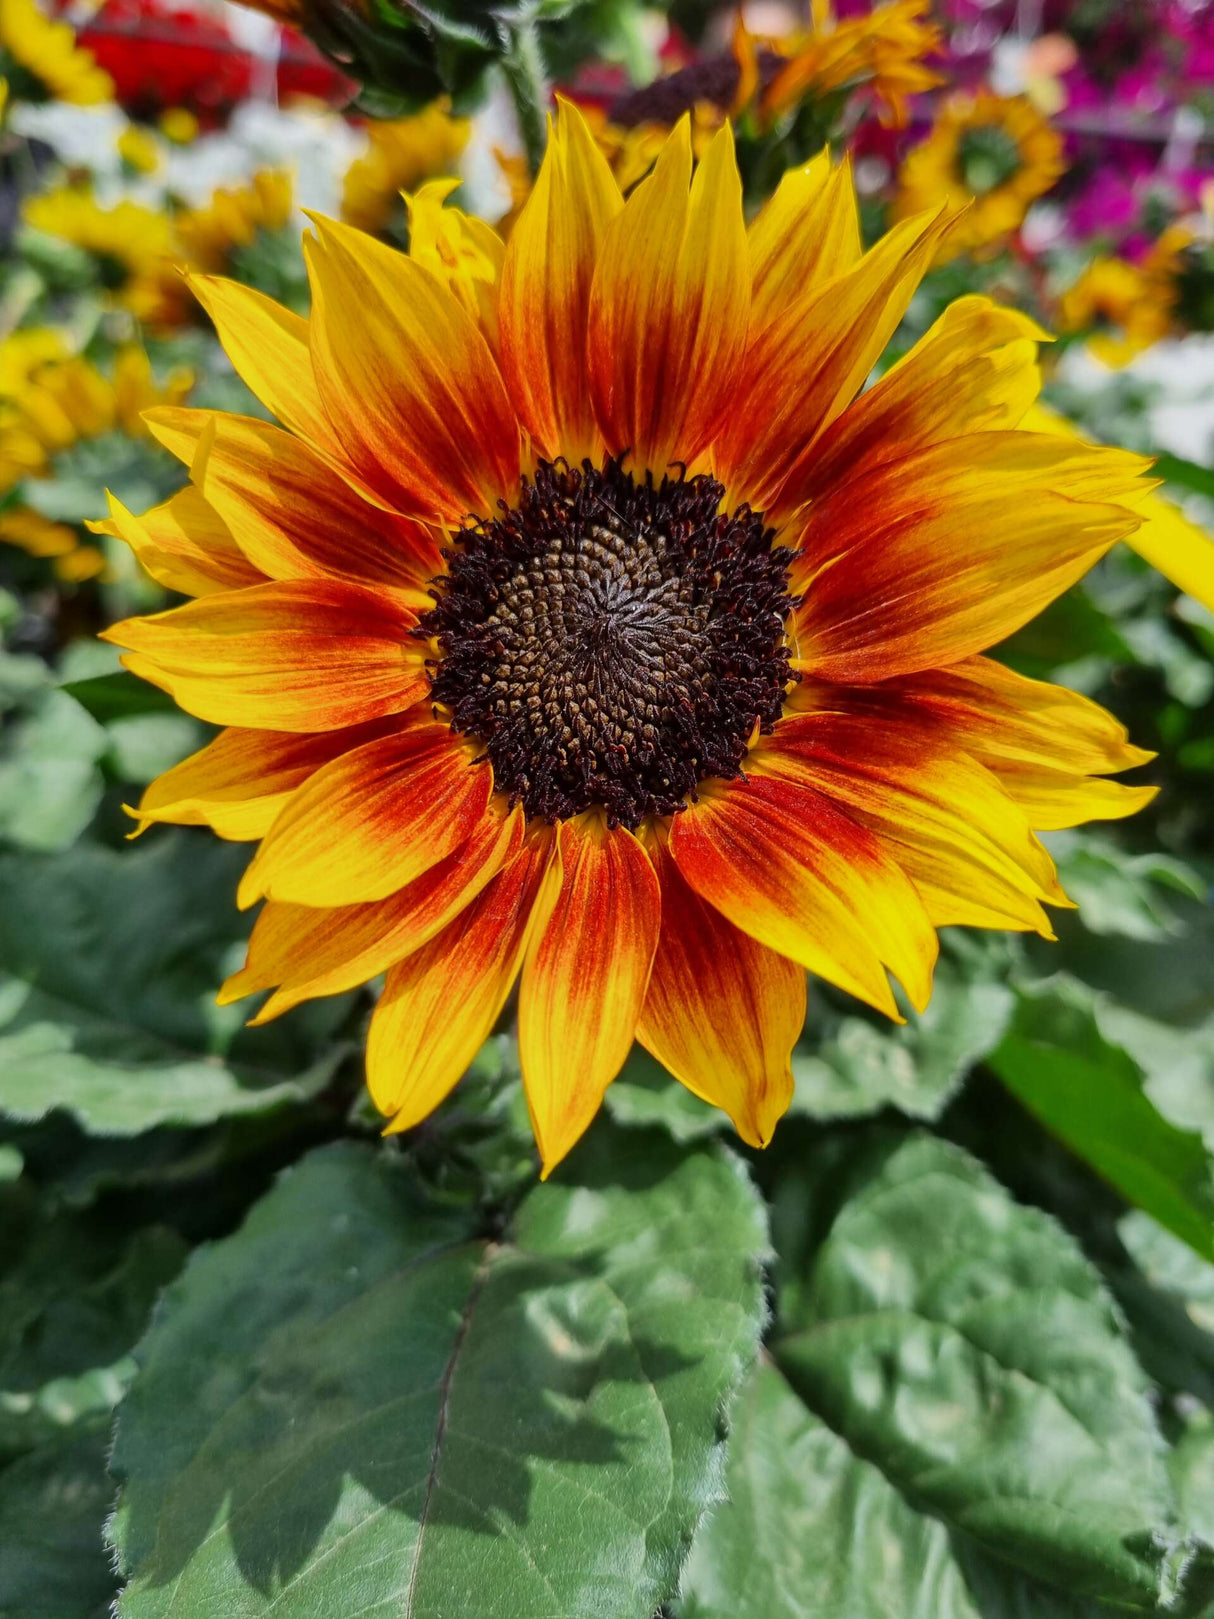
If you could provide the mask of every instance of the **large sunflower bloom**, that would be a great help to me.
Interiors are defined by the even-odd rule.
[[[94,105],[112,100],[114,88],[111,78],[96,63],[92,53],[77,46],[74,31],[68,23],[47,18],[33,0],[0,0],[0,71],[8,76],[8,92],[15,100],[60,101],[78,105]]]
[[[192,468],[193,487],[140,520],[114,505],[112,524],[161,578],[199,600],[107,631],[132,669],[226,731],[147,790],[139,820],[209,824],[224,837],[261,841],[238,898],[266,902],[226,999],[277,986],[258,1019],[387,973],[367,1041],[368,1084],[392,1131],[415,1125],[448,1094],[501,1014],[516,979],[522,1072],[545,1174],[582,1135],[636,1036],[688,1088],[725,1110],[748,1143],[766,1143],[791,1094],[790,1051],[804,1021],[806,968],[896,1018],[891,972],[916,1008],[926,1004],[942,924],[1052,931],[1043,905],[1067,903],[1034,830],[1129,814],[1152,795],[1104,779],[1145,759],[1112,718],[1076,694],[1017,676],[982,655],[1068,587],[1139,520],[1120,500],[1141,490],[1139,457],[1016,428],[1038,389],[1033,325],[981,298],[962,299],[877,386],[859,393],[948,228],[940,213],[910,219],[862,255],[850,179],[825,158],[790,174],[747,231],[728,127],[695,170],[685,121],[626,202],[577,112],[563,107],[535,189],[504,250],[493,339],[459,263],[429,267],[325,218],[306,245],[314,298],[310,322],[222,279],[196,283],[236,368],[283,425],[193,409],[151,412],[152,432]]]
[[[928,136],[908,153],[899,175],[891,215],[899,221],[943,202],[958,207],[969,204],[964,218],[941,247],[939,257],[945,259],[967,251],[980,252],[998,245],[1020,226],[1030,205],[1051,188],[1065,171],[1063,140],[1026,97],[1001,97],[985,90],[973,94],[961,91],[942,102]]]

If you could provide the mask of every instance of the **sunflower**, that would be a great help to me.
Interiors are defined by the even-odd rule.
[[[148,439],[143,414],[149,407],[178,404],[193,384],[193,373],[180,369],[161,387],[156,383],[144,349],[134,345],[119,351],[109,377],[90,361],[70,354],[60,333],[41,327],[15,334],[0,345],[0,540],[36,557],[53,559],[56,572],[65,581],[78,581],[102,572],[106,559],[96,545],[82,544],[77,526],[45,515],[33,501],[29,481],[51,480],[79,446],[114,433],[139,442]]]
[[[91,53],[77,46],[72,28],[66,23],[45,18],[33,0],[0,0],[0,71],[6,75],[13,100],[59,101],[80,105],[95,105],[113,99],[113,84],[108,74],[98,67]]]
[[[284,171],[261,170],[244,185],[217,188],[205,206],[183,209],[171,218],[172,251],[148,258],[131,284],[126,300],[133,313],[155,330],[170,331],[192,322],[196,306],[179,271],[183,267],[214,274],[233,270],[239,254],[263,234],[284,230],[293,213],[293,195],[290,175]]]
[[[1021,225],[1030,204],[1052,187],[1065,170],[1062,138],[1025,97],[1000,97],[986,90],[953,95],[942,102],[928,136],[908,153],[900,171],[891,214],[895,220],[907,219],[933,205],[971,206],[941,249],[941,259],[994,247]]]
[[[138,822],[207,823],[225,838],[260,842],[237,896],[242,907],[266,900],[225,1001],[274,987],[256,1022],[387,972],[367,1037],[368,1086],[391,1131],[413,1127],[447,1095],[501,1015],[516,981],[522,1075],[545,1174],[585,1131],[635,1037],[693,1092],[726,1111],[746,1142],[766,1144],[791,1095],[790,1052],[804,1021],[806,968],[897,1020],[891,973],[916,1009],[928,1003],[940,925],[1052,931],[1044,906],[1067,904],[1037,830],[1133,813],[1153,792],[1105,779],[1146,759],[1112,718],[1077,694],[1016,675],[986,655],[1136,528],[1143,459],[1017,427],[1038,391],[1035,325],[981,297],[962,298],[876,386],[860,392],[949,226],[942,210],[903,222],[863,255],[849,173],[823,157],[789,174],[747,230],[728,125],[695,169],[685,120],[626,201],[577,110],[562,104],[537,183],[501,257],[495,321],[486,321],[459,254],[424,263],[321,216],[305,244],[314,300],[308,322],[231,281],[194,279],[237,371],[282,424],[182,408],[150,412],[151,432],[192,470],[190,488],[139,519],[114,502],[108,528],[131,543],[149,571],[197,601],[109,629],[128,667],[225,731],[147,789]]]
[[[282,230],[290,220],[293,206],[291,179],[285,172],[267,170],[256,173],[247,184],[216,189],[208,204],[171,215],[128,200],[104,209],[87,188],[67,187],[29,199],[23,210],[27,225],[71,243],[92,255],[101,266],[101,279],[119,305],[156,330],[171,331],[193,320],[195,306],[179,274],[182,266],[217,274],[234,268],[234,258],[261,233]]]
[[[343,181],[342,218],[362,230],[380,233],[389,227],[399,209],[401,192],[414,190],[423,182],[448,174],[466,147],[471,127],[468,119],[452,117],[446,100],[436,102],[416,116],[370,123],[367,127],[368,150],[351,164]]]
[[[863,15],[837,20],[830,4],[815,5],[812,30],[791,36],[759,37],[749,34],[740,12],[733,36],[733,51],[740,72],[733,110],[737,116],[749,107],[762,130],[807,98],[821,99],[841,91],[867,86],[879,106],[882,123],[905,125],[908,97],[941,85],[942,77],[922,64],[924,58],[943,48],[940,28],[923,20],[929,9],[929,0],[894,0]]]
[[[1114,256],[1096,256],[1058,300],[1057,327],[1063,334],[1088,335],[1088,348],[1095,357],[1111,368],[1120,368],[1168,334],[1172,309],[1159,280],[1144,267]]]
[[[173,227],[167,214],[127,199],[104,208],[87,186],[66,186],[29,198],[22,207],[26,225],[64,241],[91,255],[98,262],[102,282],[118,304],[138,313],[149,275],[175,252]]]

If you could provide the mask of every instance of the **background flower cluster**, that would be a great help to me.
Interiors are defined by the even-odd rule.
[[[560,1614],[708,1619],[1214,1614],[1214,549],[1214,7],[1206,0],[757,0],[740,10],[707,0],[527,0],[519,5],[269,0],[257,9],[139,0],[79,6],[0,0],[0,1615],[39,1619],[161,1615]],[[1057,942],[946,931],[933,1003],[897,1027],[813,980],[791,1112],[767,1154],[751,1153],[639,1049],[607,1094],[605,1115],[552,1181],[539,1186],[508,1019],[433,1120],[386,1145],[360,1084],[368,995],[334,996],[258,1028],[214,992],[240,962],[250,920],[232,907],[241,851],[187,826],[129,839],[141,789],[214,733],[123,671],[99,630],[173,601],[105,522],[105,489],[137,511],[170,497],[188,474],[147,432],[143,411],[179,402],[264,414],[229,366],[180,270],[227,275],[303,311],[302,209],[315,208],[440,261],[480,240],[444,215],[450,203],[508,232],[529,194],[555,89],[579,104],[625,191],[686,113],[697,155],[730,119],[749,206],[828,144],[852,164],[867,238],[942,200],[968,206],[890,348],[896,359],[955,297],[981,291],[1041,323],[1048,407],[1093,438],[1152,454],[1168,506],[1158,567],[1121,546],[997,656],[1098,699],[1158,758],[1141,775],[1162,789],[1147,812],[1112,827],[1046,836],[1076,909],[1059,916]]]

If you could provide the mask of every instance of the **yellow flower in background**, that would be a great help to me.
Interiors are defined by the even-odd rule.
[[[1092,354],[1112,369],[1124,366],[1167,334],[1171,318],[1171,305],[1156,279],[1144,268],[1117,257],[1099,256],[1091,261],[1076,281],[1058,298],[1056,326],[1064,334],[1089,334],[1088,347]]]
[[[161,386],[156,383],[146,352],[136,344],[118,351],[109,376],[84,357],[71,355],[61,334],[47,328],[16,333],[0,345],[0,497],[9,496],[28,479],[40,480],[54,477],[59,458],[83,442],[116,432],[138,441],[149,437],[142,413],[152,407],[180,403],[193,384],[193,373],[180,368]],[[0,541],[19,547],[34,556],[52,558],[59,577],[72,582],[99,574],[104,568],[104,556],[97,547],[83,542],[75,526],[46,517],[20,498],[0,511]]]
[[[128,168],[139,174],[153,174],[161,167],[162,157],[159,145],[149,131],[137,124],[129,124],[117,137],[116,148],[121,159]]]
[[[79,105],[95,105],[113,99],[113,84],[108,74],[98,67],[91,53],[76,46],[74,30],[66,22],[50,20],[40,11],[33,0],[0,0],[0,67],[10,80],[9,91],[14,99],[61,101]]]
[[[251,245],[260,233],[282,230],[292,217],[293,189],[289,173],[264,169],[243,185],[217,188],[207,205],[182,210],[172,218],[173,253],[150,260],[131,288],[128,303],[134,314],[154,330],[172,331],[195,320],[197,307],[181,274],[182,268],[220,274],[232,269],[234,255]]]
[[[582,107],[581,111],[621,190],[626,194],[652,167],[669,136],[670,125],[650,121],[626,127],[612,123],[605,112],[595,107]],[[725,121],[726,111],[710,102],[701,100],[689,112],[693,153],[697,161],[703,157],[713,137]]]
[[[158,126],[165,139],[176,145],[183,146],[190,145],[199,136],[200,126],[196,115],[187,108],[177,107],[167,109],[162,113],[158,121]]]
[[[221,836],[259,843],[238,900],[265,903],[225,1000],[274,987],[257,1021],[387,973],[367,1039],[368,1085],[391,1130],[410,1128],[444,1100],[500,1016],[517,979],[521,1070],[545,1174],[586,1130],[635,1037],[694,1092],[726,1111],[745,1141],[765,1144],[788,1103],[808,969],[897,1019],[890,973],[916,1008],[928,1002],[939,927],[955,923],[1053,933],[1044,906],[1068,903],[1036,830],[1131,814],[1154,794],[1107,778],[1146,759],[1113,718],[1077,694],[1015,675],[986,655],[1137,528],[1144,459],[1019,428],[1040,384],[1034,323],[979,296],[960,299],[874,387],[864,386],[949,228],[943,208],[899,224],[865,254],[849,170],[823,156],[788,175],[748,228],[728,125],[695,168],[686,118],[627,199],[577,111],[563,103],[536,185],[504,249],[480,253],[481,231],[459,214],[408,255],[319,216],[305,246],[314,297],[307,321],[231,280],[193,279],[237,371],[283,425],[209,411],[155,410],[150,429],[192,472],[189,489],[139,518],[112,501],[109,523],[154,575],[199,599],[107,630],[129,667],[224,732],[146,790],[137,820],[211,825]],[[487,262],[500,262],[496,323],[485,321],[479,290]]]
[[[928,136],[908,153],[900,171],[891,214],[895,220],[909,218],[927,207],[945,203],[955,207],[970,206],[942,247],[941,259],[994,248],[1020,226],[1031,203],[1048,191],[1065,171],[1062,138],[1025,97],[1000,97],[988,91],[951,95],[940,106]]]
[[[789,36],[753,36],[739,16],[732,45],[739,67],[739,85],[733,108],[736,117],[753,105],[759,128],[766,128],[807,98],[821,99],[838,91],[868,86],[878,104],[883,123],[905,124],[907,99],[945,82],[938,73],[924,66],[924,58],[942,48],[940,28],[927,21],[931,0],[894,0],[862,16],[837,20],[829,3],[814,6],[812,30]]]
[[[194,306],[179,272],[179,266],[213,272],[227,271],[237,250],[249,246],[261,231],[276,231],[288,224],[293,208],[291,179],[284,171],[257,172],[247,184],[217,189],[208,204],[171,215],[128,200],[104,209],[87,188],[67,187],[29,199],[22,210],[27,224],[89,252],[100,262],[102,283],[109,289],[116,303],[156,330],[172,330],[194,319]]]
[[[448,174],[465,148],[471,128],[468,119],[451,117],[448,103],[439,100],[417,116],[371,123],[367,126],[368,151],[350,165],[344,180],[341,210],[343,219],[365,231],[380,232],[390,223],[399,206],[401,191],[414,191],[422,182]]]
[[[151,269],[173,253],[175,242],[172,224],[165,213],[128,200],[103,208],[88,187],[67,186],[29,198],[22,207],[25,224],[84,250],[99,261],[102,281],[120,305],[137,310],[141,284]]]
[[[207,205],[182,211],[173,220],[175,233],[191,268],[217,272],[226,268],[233,252],[252,243],[259,232],[281,230],[289,221],[294,207],[291,176],[282,170],[261,170],[243,185],[218,188]]]

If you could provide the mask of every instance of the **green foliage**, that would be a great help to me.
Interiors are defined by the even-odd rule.
[[[478,1613],[589,1612],[646,1619],[672,1592],[703,1507],[718,1497],[724,1411],[754,1352],[762,1317],[763,1213],[739,1162],[717,1148],[683,1152],[653,1134],[612,1138],[606,1129],[581,1151],[563,1182],[534,1187],[504,1223],[486,1235],[466,1210],[439,1207],[422,1197],[407,1161],[348,1145],[322,1150],[291,1171],[230,1241],[196,1257],[170,1292],[140,1355],[142,1369],[122,1410],[112,1466],[125,1483],[113,1533],[130,1582],[120,1607],[125,1615],[344,1611],[354,1590],[365,1608],[438,1615],[474,1598]]]
[[[776,1222],[786,1257],[768,1355],[741,1400],[726,1474],[731,1503],[713,1512],[687,1565],[681,1619],[779,1614],[1041,1614],[1079,1612],[1061,1594],[1138,1611],[1198,1612],[1214,1595],[1214,1553],[1185,1535],[1148,1384],[1101,1278],[1066,1232],[1041,1212],[1017,1205],[977,1162],[939,1139],[870,1137],[842,1156],[818,1152],[787,1160],[780,1178],[805,1183],[812,1219]],[[790,1207],[787,1188],[776,1187],[777,1206]]]
[[[62,1107],[96,1134],[130,1135],[163,1124],[203,1124],[230,1114],[274,1108],[310,1095],[330,1077],[340,1051],[318,1043],[337,1029],[349,1002],[327,1001],[259,1030],[242,1029],[248,1009],[216,1007],[212,996],[225,968],[235,966],[244,929],[232,903],[242,852],[188,832],[165,835],[122,854],[88,844],[52,860],[0,855],[0,1114],[29,1121]]]

